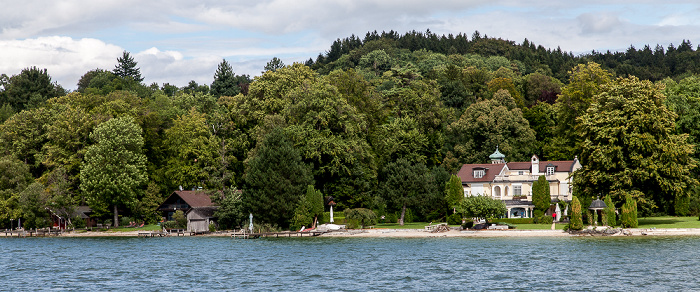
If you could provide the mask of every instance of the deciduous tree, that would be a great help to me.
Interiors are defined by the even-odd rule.
[[[684,134],[675,134],[675,114],[663,104],[662,86],[631,77],[621,78],[601,87],[601,93],[595,96],[589,110],[579,119],[580,125],[578,129],[583,139],[580,156],[583,166],[574,177],[574,185],[578,193],[588,196],[599,193],[620,193],[612,191],[638,191],[641,195],[635,198],[648,215],[657,205],[663,212],[672,213],[675,200],[689,196],[689,191],[699,183],[691,174],[691,170],[696,167],[697,162],[692,156],[694,147],[687,142],[688,136]]]
[[[141,128],[137,125],[131,117],[124,117],[111,119],[97,126],[89,137],[96,142],[88,148],[85,157],[85,162],[82,166],[80,174],[81,182],[80,188],[87,196],[89,204],[93,210],[105,212],[109,206],[113,206],[114,223],[118,227],[118,207],[123,206],[131,208],[145,184],[147,180],[146,167],[146,157],[142,154],[143,141]]]
[[[485,218],[487,225],[490,218],[496,218],[503,215],[508,211],[503,201],[486,196],[476,195],[478,196],[469,196],[464,198],[460,206],[460,212],[467,217]]]

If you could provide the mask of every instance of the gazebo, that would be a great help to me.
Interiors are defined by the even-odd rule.
[[[607,207],[605,203],[597,197],[596,200],[592,201],[592,202],[588,209],[598,213],[598,218],[602,218],[602,209],[603,211]]]

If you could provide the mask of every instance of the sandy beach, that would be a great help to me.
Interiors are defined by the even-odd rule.
[[[481,237],[485,238],[496,237],[561,237],[594,236],[589,234],[573,234],[560,230],[466,230],[462,231],[454,230],[434,233],[419,229],[365,229],[361,230],[343,230],[330,232],[320,235],[320,237],[351,237],[374,238],[423,238],[446,237]],[[617,234],[606,236],[700,236],[700,228],[683,228],[661,229],[654,228],[650,229],[623,229]],[[149,231],[102,232],[88,231],[86,232],[67,232],[60,235],[60,237],[138,237],[140,233],[149,233]],[[196,235],[199,237],[231,237],[231,232],[221,232],[202,235]],[[5,237],[5,233],[0,233],[0,236]],[[191,236],[188,232],[183,236]],[[175,233],[169,236],[177,236]]]

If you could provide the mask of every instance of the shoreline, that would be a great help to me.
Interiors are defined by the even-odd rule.
[[[434,233],[419,229],[369,229],[338,231],[328,232],[317,237],[327,237],[347,238],[351,237],[372,238],[422,238],[455,237],[489,238],[502,237],[604,237],[611,236],[615,237],[644,236],[700,236],[700,228],[675,228],[661,229],[657,228],[645,229],[622,229],[622,232],[610,235],[590,234],[585,233],[577,234],[571,234],[562,230],[465,230],[461,231],[455,230]],[[51,237],[61,237],[76,238],[85,237],[89,238],[94,237],[139,237],[139,233],[146,233],[144,231],[105,232],[89,231],[87,232],[71,232]],[[233,234],[229,232],[223,232],[221,233],[216,233],[191,236],[187,233],[183,236],[190,237],[229,237]],[[11,237],[2,232],[0,236],[6,238]],[[12,237],[18,237],[17,235],[13,235]]]

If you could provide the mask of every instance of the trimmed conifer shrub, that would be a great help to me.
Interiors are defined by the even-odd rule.
[[[609,195],[605,197],[604,201],[606,205],[606,207],[603,214],[604,225],[610,226],[614,226],[617,225],[616,219],[615,208],[615,207]]]
[[[581,205],[577,197],[575,195],[572,200],[571,207],[572,212],[571,213],[571,217],[569,227],[572,230],[582,230],[583,228],[583,224],[581,212]]]
[[[638,226],[637,213],[637,204],[635,200],[631,196],[627,195],[625,204],[621,207],[621,226],[628,228],[635,228]]]

